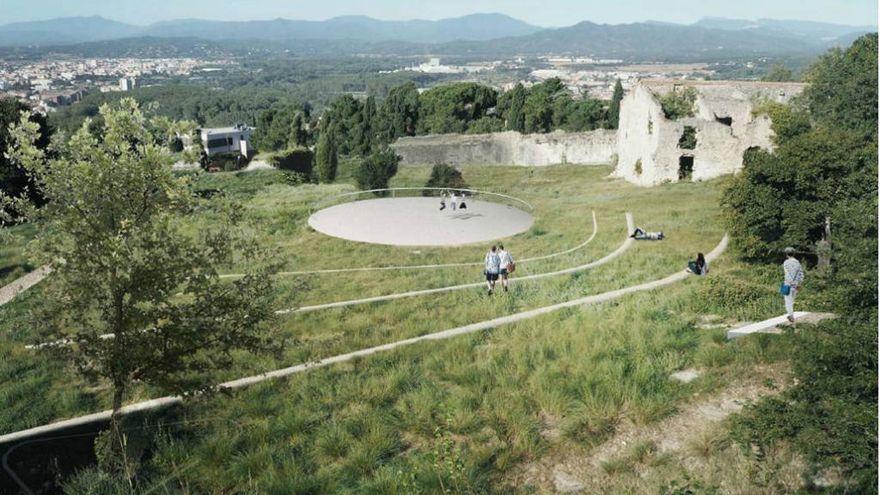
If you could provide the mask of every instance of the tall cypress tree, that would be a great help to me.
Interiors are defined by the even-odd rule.
[[[619,118],[620,104],[624,94],[623,88],[620,79],[617,79],[614,88],[612,97],[609,108],[608,117],[608,128],[617,129],[619,124]]]
[[[333,123],[328,122],[320,136],[317,143],[315,158],[317,179],[322,183],[326,183],[333,182],[336,177],[338,162],[338,157],[336,145],[336,128]]]
[[[513,130],[521,133],[525,133],[525,119],[524,106],[527,95],[527,90],[519,83],[511,90],[510,105],[506,118],[508,130]]]

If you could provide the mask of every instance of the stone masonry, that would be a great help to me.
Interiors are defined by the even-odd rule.
[[[736,81],[645,80],[637,83],[621,102],[619,130],[598,130],[576,133],[520,134],[512,131],[477,135],[434,135],[400,138],[392,145],[404,165],[429,165],[441,163],[457,166],[468,164],[491,165],[545,166],[564,163],[590,165],[615,164],[613,175],[638,185],[649,186],[682,180],[701,181],[741,170],[743,153],[751,147],[773,149],[770,117],[752,112],[756,105],[764,101],[786,102],[803,91],[805,84]],[[684,91],[688,86],[697,90],[693,116],[672,120],[664,116],[659,97],[673,91]],[[682,138],[686,131],[691,135],[691,148]]]
[[[441,163],[457,166],[466,164],[540,166],[568,163],[591,165],[611,163],[617,144],[616,130],[596,130],[576,133],[554,132],[546,134],[520,134],[513,131],[474,135],[460,135],[456,134],[432,135],[400,138],[392,145],[396,153],[402,157],[401,165],[430,165]]]
[[[617,149],[618,159],[614,175],[639,185],[648,186],[683,180],[704,180],[736,172],[742,167],[743,152],[752,147],[773,149],[770,117],[752,114],[755,104],[767,100],[785,102],[802,91],[805,85],[797,83],[775,83],[744,81],[640,81],[624,98],[621,104]],[[687,87],[693,87],[698,91],[693,116],[674,120],[665,119],[658,97],[672,91],[682,91]],[[692,149],[684,149],[679,143],[687,127],[695,134],[696,144]]]

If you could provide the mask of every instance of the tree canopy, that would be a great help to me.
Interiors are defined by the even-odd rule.
[[[737,253],[758,262],[779,261],[782,247],[792,245],[807,266],[817,266],[808,275],[805,290],[817,292],[813,303],[838,313],[840,318],[794,335],[793,370],[797,383],[781,396],[764,400],[748,410],[737,422],[734,434],[748,449],[757,448],[759,455],[780,442],[792,445],[808,460],[807,477],[833,469],[843,474],[842,492],[876,493],[877,483],[877,228],[877,34],[860,37],[846,50],[832,49],[808,70],[809,88],[803,93],[803,100],[787,107],[770,105],[777,148],[772,152],[750,149],[744,156],[744,170],[730,182],[723,200]]]
[[[234,349],[258,351],[271,347],[263,322],[273,316],[271,268],[256,257],[257,247],[238,230],[238,209],[229,203],[204,212],[184,179],[172,174],[173,158],[165,144],[154,138],[169,131],[155,128],[162,122],[145,117],[134,99],[122,99],[118,104],[101,106],[99,113],[103,123],[98,133],[87,122],[51,155],[37,145],[41,137],[39,124],[23,117],[12,132],[11,156],[34,176],[47,203],[39,209],[19,204],[29,219],[43,223],[31,253],[39,264],[51,264],[53,273],[45,282],[43,303],[34,310],[32,321],[41,339],[66,344],[47,346],[44,350],[75,363],[75,369],[90,379],[109,384],[113,394],[111,423],[114,450],[119,453],[125,445],[118,428],[118,413],[137,382],[175,393],[189,392],[209,386],[209,371],[228,366]],[[219,280],[218,268],[231,262],[235,254],[248,260],[249,274],[231,283]],[[206,215],[197,233],[184,227],[183,216]]]

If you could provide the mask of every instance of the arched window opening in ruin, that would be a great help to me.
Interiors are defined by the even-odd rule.
[[[696,128],[692,126],[685,126],[679,140],[678,145],[679,148],[692,150],[696,148],[697,143]]]
[[[729,116],[724,116],[718,117],[720,116],[715,115],[715,120],[718,122],[727,126],[732,126],[733,119]]]
[[[694,164],[694,157],[689,155],[682,155],[679,160],[679,181],[688,181],[692,180]]]

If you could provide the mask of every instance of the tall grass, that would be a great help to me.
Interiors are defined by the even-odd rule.
[[[648,424],[674,413],[691,395],[718,387],[730,376],[757,363],[784,359],[788,344],[786,336],[725,342],[722,331],[696,328],[704,315],[730,322],[768,317],[779,312],[772,268],[757,273],[724,256],[706,279],[694,277],[667,288],[585,308],[565,310],[489,331],[445,341],[426,343],[269,383],[188,405],[184,414],[198,421],[163,440],[146,468],[144,487],[159,480],[173,492],[184,486],[192,493],[472,493],[510,492],[503,480],[520,465],[566,445],[590,446],[607,439],[623,419]],[[281,317],[274,323],[279,340],[285,343],[281,357],[241,355],[234,366],[217,374],[220,381],[513,313],[660,278],[679,270],[699,251],[708,253],[721,238],[717,182],[667,185],[642,189],[608,177],[608,167],[557,166],[545,168],[465,167],[464,175],[473,187],[513,194],[535,205],[536,223],[530,231],[504,240],[518,258],[563,250],[582,242],[592,231],[591,211],[596,210],[600,229],[594,241],[578,252],[522,266],[522,273],[540,273],[586,263],[613,250],[626,238],[624,212],[631,211],[638,225],[667,233],[663,242],[638,243],[618,259],[586,272],[512,285],[511,292],[490,298],[478,289]],[[247,224],[291,270],[480,260],[486,246],[416,249],[369,245],[330,238],[312,231],[304,224],[314,200],[352,188],[349,184],[288,186],[268,172],[262,176],[212,175],[197,179],[203,185],[223,189],[242,203]],[[0,427],[8,431],[107,407],[101,389],[70,381],[62,366],[20,348],[23,342],[39,338],[27,329],[27,305],[39,303],[39,290],[0,309],[0,352],[4,352],[2,396],[5,410]],[[278,297],[279,308],[479,281],[479,267],[280,278]],[[707,371],[698,381],[684,386],[668,379],[670,372],[694,365]],[[422,185],[429,169],[402,168],[392,186]],[[207,210],[192,216],[193,229],[211,216]],[[134,396],[148,398],[159,392],[141,388]],[[549,423],[561,433],[558,437],[545,434]],[[17,415],[31,405],[39,414]],[[27,384],[19,391],[14,383],[23,377]]]

